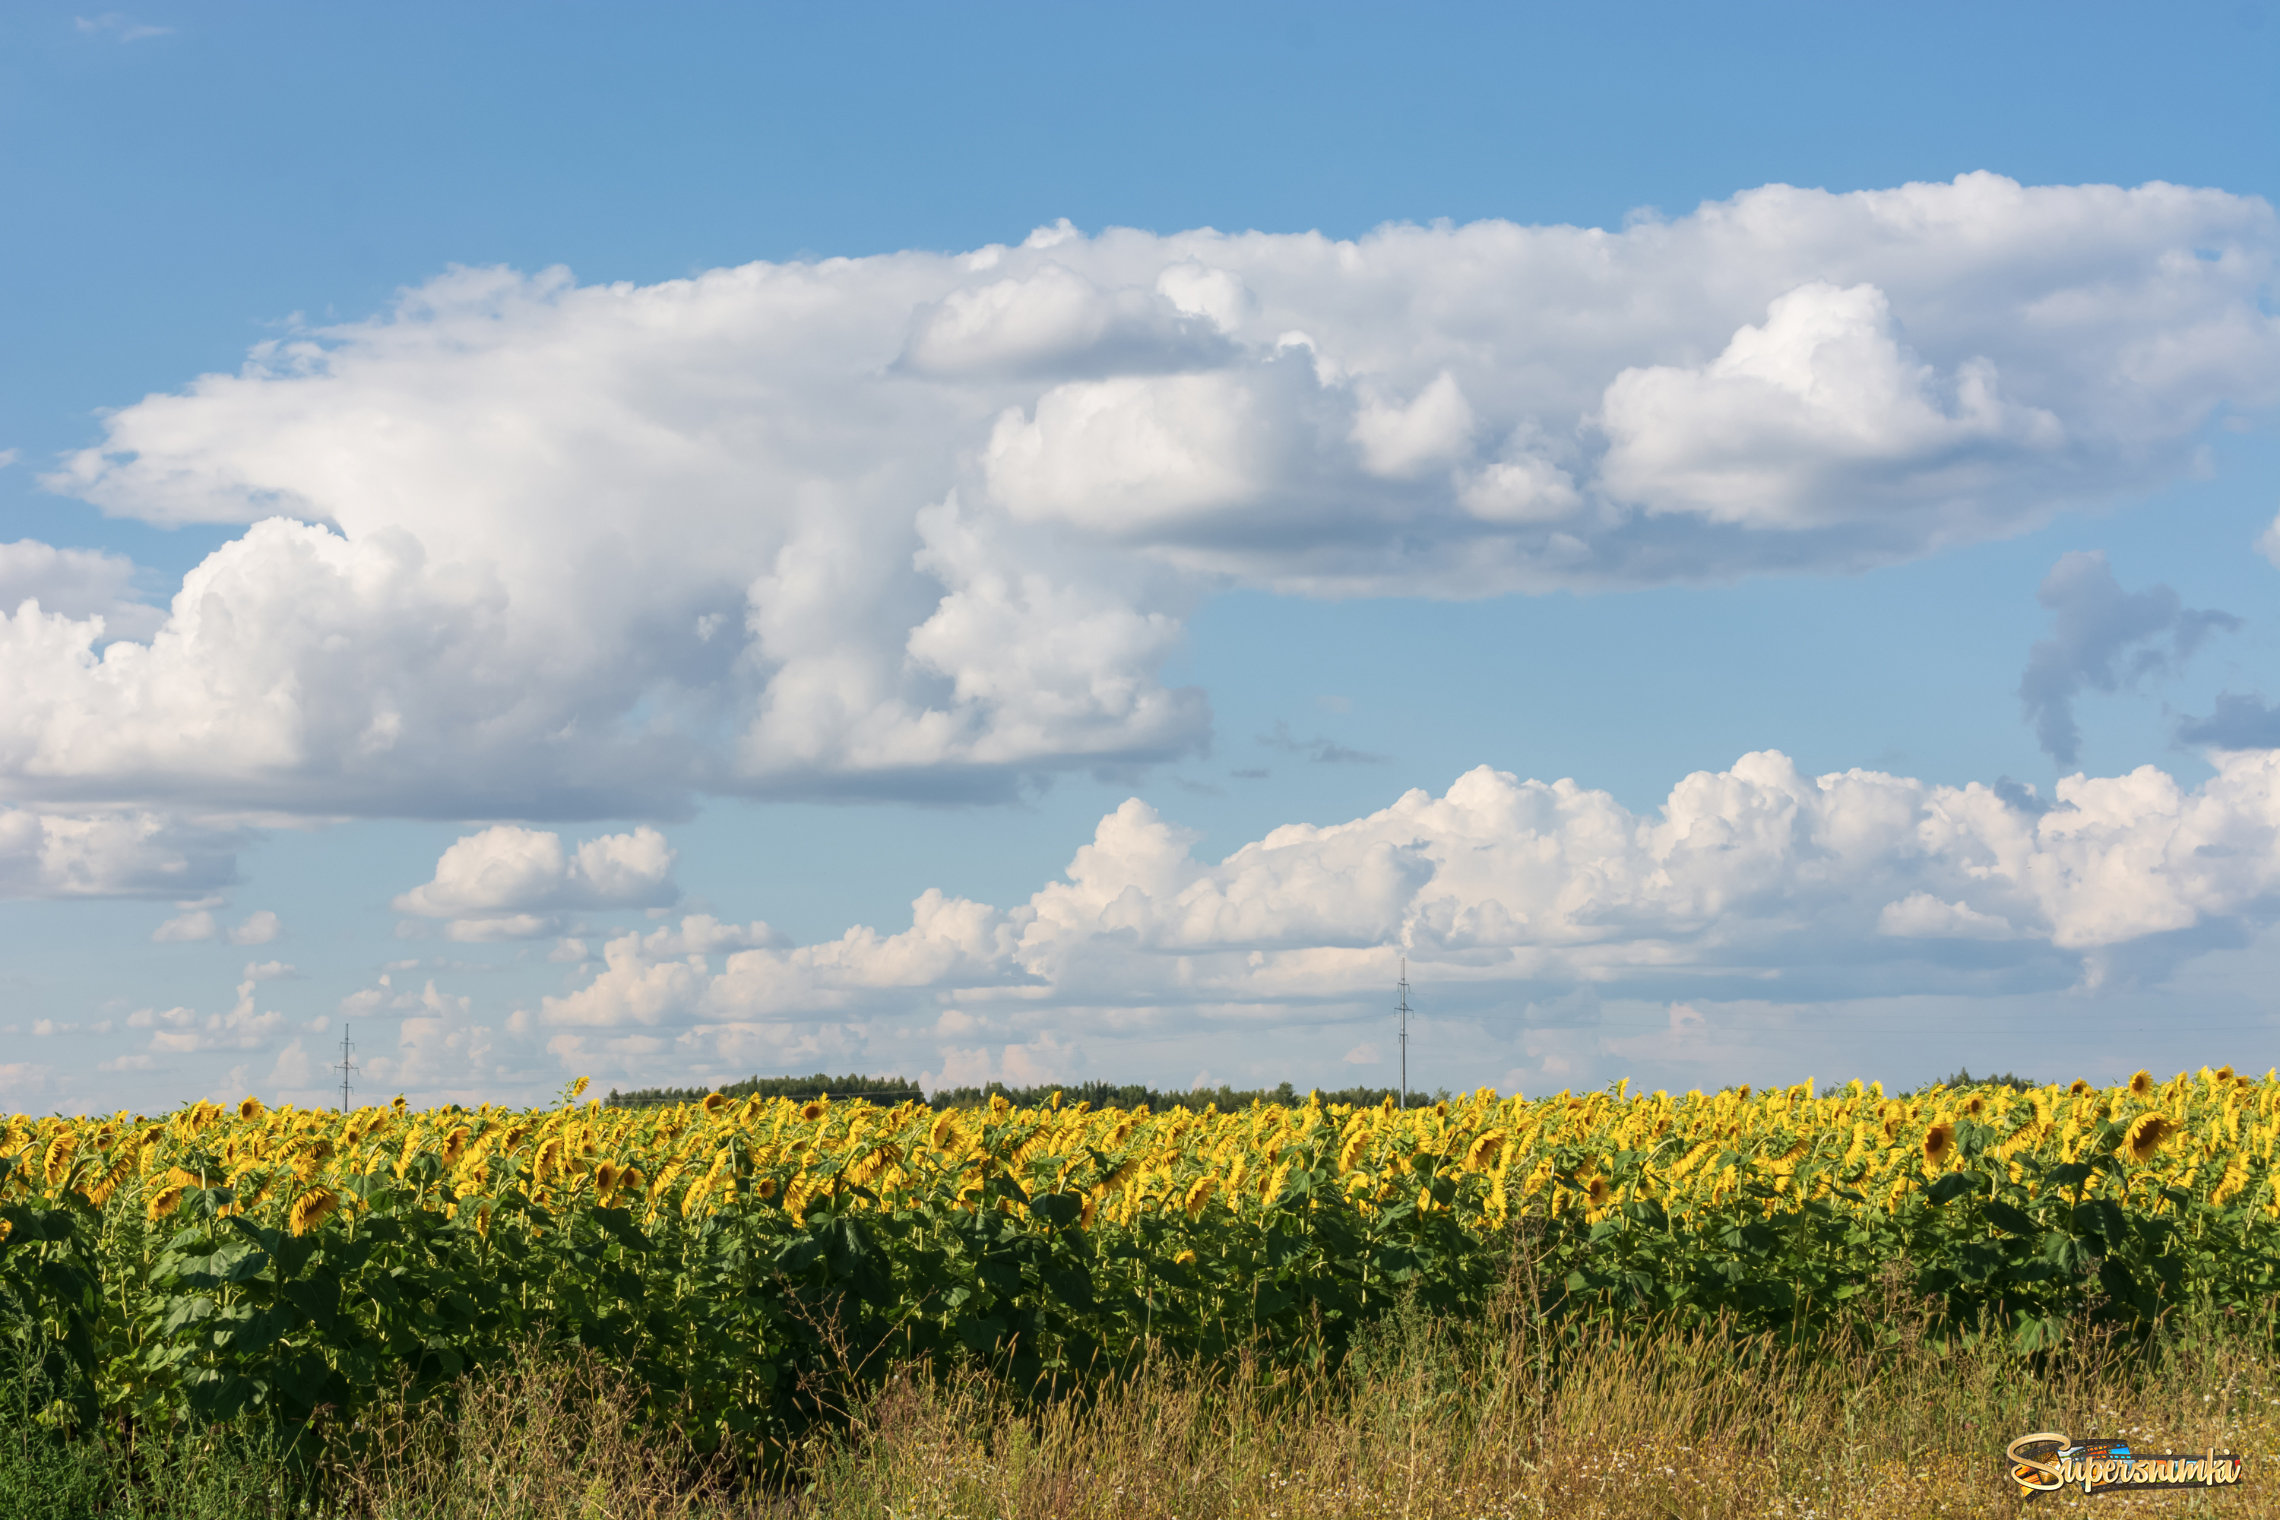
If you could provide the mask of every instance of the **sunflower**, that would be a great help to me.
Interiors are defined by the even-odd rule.
[[[60,1186],[70,1174],[80,1142],[80,1135],[70,1128],[59,1128],[46,1148],[42,1170],[45,1182],[51,1188]]]
[[[2078,1097],[2091,1091],[2091,1086],[2086,1080],[2077,1078],[2071,1083],[2067,1091],[2070,1096]]]
[[[1592,1175],[1583,1182],[1583,1190],[1592,1208],[1603,1208],[1611,1201],[1613,1194],[1613,1185],[1606,1177],[1599,1175]]]
[[[2175,1126],[2166,1116],[2159,1113],[2150,1113],[2141,1116],[2131,1124],[2124,1140],[2122,1149],[2132,1161],[2143,1163],[2151,1159],[2175,1130]]]
[[[91,1174],[80,1183],[80,1191],[90,1204],[98,1209],[104,1207],[112,1195],[133,1172],[133,1157],[122,1155],[107,1171],[98,1176]]]
[[[319,1137],[309,1143],[292,1164],[296,1179],[305,1182],[311,1180],[334,1156],[334,1147],[329,1139]]]
[[[724,1094],[718,1091],[714,1091],[706,1096],[702,1101],[701,1107],[705,1113],[709,1115],[718,1113],[727,1104],[728,1100]]]
[[[2227,1063],[2216,1070],[2215,1075],[2219,1083],[2228,1084],[2237,1080],[2235,1070]]]
[[[250,1122],[260,1117],[264,1111],[264,1106],[257,1097],[250,1095],[242,1099],[236,1110],[241,1121]]]
[[[147,1207],[149,1216],[154,1222],[171,1214],[179,1204],[187,1189],[187,1184],[171,1181],[150,1198]]]
[[[338,1208],[339,1198],[330,1188],[312,1188],[296,1200],[289,1212],[288,1223],[291,1234],[299,1236],[321,1225]]]
[[[799,1111],[799,1116],[803,1121],[812,1122],[824,1116],[827,1111],[826,1103],[818,1101],[809,1101]]]
[[[2141,1069],[2129,1080],[2128,1089],[2132,1095],[2141,1099],[2150,1095],[2154,1091],[2155,1083],[2149,1070]]]
[[[1207,1175],[1197,1179],[1186,1192],[1182,1206],[1188,1218],[1192,1220],[1199,1216],[1217,1185],[1217,1178]]]
[[[1476,1137],[1467,1148],[1461,1161],[1462,1169],[1468,1172],[1476,1172],[1486,1169],[1492,1162],[1495,1153],[1506,1137],[1502,1130],[1489,1130]]]
[[[1955,1130],[1953,1123],[1943,1120],[1932,1125],[1927,1131],[1922,1142],[1922,1151],[1925,1161],[1934,1166],[1942,1165],[1954,1148]]]

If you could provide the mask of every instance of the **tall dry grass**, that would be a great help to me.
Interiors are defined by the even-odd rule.
[[[509,1363],[462,1378],[454,1400],[412,1404],[399,1399],[373,1407],[349,1426],[332,1430],[324,1484],[328,1514],[370,1520],[698,1520],[726,1513],[725,1485],[677,1431],[645,1429],[635,1420],[642,1403],[631,1376],[590,1354],[528,1346]]]
[[[1585,1329],[1548,1337],[1522,1316],[1467,1327],[1406,1315],[1373,1331],[1346,1366],[1329,1374],[1155,1363],[1137,1374],[1040,1402],[974,1372],[935,1377],[907,1368],[851,1407],[848,1428],[810,1444],[790,1485],[740,1491],[675,1434],[636,1431],[632,1384],[590,1358],[541,1355],[469,1380],[450,1419],[404,1410],[365,1424],[335,1470],[339,1513],[361,1520],[1038,1520],[1345,1520],[1349,1517],[1572,1517],[1576,1520],[2054,1515],[2280,1515],[2280,1395],[2270,1326],[2192,1324],[2150,1351],[2091,1338],[2036,1366],[1998,1341],[1937,1343],[1904,1310],[1868,1321],[1841,1342],[1784,1346],[1701,1333]],[[2049,1495],[2022,1506],[2001,1477],[2000,1452],[2012,1436],[2045,1429],[2129,1438],[2140,1450],[2234,1450],[2251,1459],[2241,1491],[2130,1496]]]
[[[2001,1450],[2012,1437],[2043,1429],[2128,1437],[2143,1450],[2235,1450],[2252,1456],[2247,1493],[2037,1498],[2032,1513],[2064,1514],[2089,1501],[2102,1513],[2280,1515],[2280,1395],[2268,1358],[2240,1336],[2189,1338],[2151,1365],[2110,1343],[2087,1343],[2038,1370],[1997,1342],[1777,1347],[1700,1335],[1591,1332],[1555,1349],[1522,1332],[1484,1343],[1427,1321],[1395,1326],[1339,1376],[1273,1380],[1244,1367],[1222,1376],[1165,1365],[1079,1401],[1024,1411],[980,1379],[933,1385],[907,1378],[876,1399],[857,1434],[816,1463],[814,1497],[787,1508],[805,1514],[901,1520],[938,1517],[1161,1517],[1165,1520],[1323,1520],[1368,1517],[1844,1517],[1991,1516],[2022,1512],[2001,1476]]]

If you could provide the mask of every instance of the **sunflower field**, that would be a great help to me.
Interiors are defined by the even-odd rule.
[[[1952,1334],[2002,1334],[2033,1351],[2091,1323],[2146,1328],[2183,1303],[2261,1307],[2280,1285],[2280,1082],[2226,1069],[2116,1086],[1938,1088],[1901,1098],[1872,1087],[1502,1098],[1490,1091],[1424,1108],[1261,1105],[1235,1112],[1092,1111],[1080,1104],[958,1110],[751,1098],[625,1111],[567,1097],[550,1109],[370,1107],[348,1112],[200,1103],[163,1117],[10,1118],[0,1125],[0,1372],[36,1388],[41,1418],[61,1426],[350,1410],[384,1390],[431,1390],[539,1335],[592,1348],[634,1369],[661,1411],[729,1446],[766,1451],[842,1407],[851,1385],[912,1361],[977,1362],[1029,1383],[1069,1385],[1155,1352],[1320,1364],[1338,1358],[1356,1328],[1403,1303],[1468,1315],[1518,1294],[1537,1317],[1710,1320],[1781,1334],[1811,1333],[1898,1290],[1932,1302]]]

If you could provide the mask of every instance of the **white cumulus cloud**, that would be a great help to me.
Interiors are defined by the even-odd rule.
[[[2280,898],[2280,752],[2226,753],[2209,781],[2190,790],[2156,768],[2060,781],[2049,804],[2023,806],[1985,785],[1945,786],[1864,770],[1812,777],[1770,750],[1681,780],[1658,811],[1640,814],[1572,781],[1534,782],[1482,766],[1437,796],[1415,789],[1384,810],[1341,824],[1283,826],[1214,863],[1192,853],[1193,836],[1136,799],[1104,818],[1062,877],[1008,908],[927,892],[900,933],[860,926],[821,944],[735,943],[709,919],[608,941],[600,969],[542,1004],[525,1022],[581,1033],[565,1048],[592,1052],[597,1032],[672,1034],[684,1050],[769,1049],[796,1034],[853,1041],[932,1029],[944,1049],[981,1050],[976,1034],[1081,1036],[1224,1020],[1288,1023],[1378,1010],[1399,958],[1440,1001],[1527,996],[1562,987],[1626,996],[1845,998],[2095,983],[2116,953],[2195,930],[2264,923]],[[1346,1057],[1359,1065],[1379,1058],[1366,1041]]]
[[[237,879],[235,851],[245,840],[247,829],[231,822],[203,822],[167,812],[135,809],[57,812],[0,805],[0,897],[126,897],[183,898]]]
[[[103,625],[101,637],[148,640],[162,624],[166,612],[135,597],[136,567],[128,557],[111,552],[81,549],[60,549],[32,539],[0,544],[0,612],[13,612],[28,602],[36,602],[46,612],[73,619],[101,618]]]
[[[130,628],[124,568],[98,558],[12,572],[56,588],[0,610],[0,792],[24,806],[193,805],[321,815],[554,818],[656,815],[701,794],[1003,796],[1037,773],[1176,758],[1208,739],[1204,698],[1163,679],[1195,601],[1232,584],[1303,594],[1474,595],[1857,567],[2005,534],[2178,473],[2217,408],[2250,414],[2280,401],[2280,326],[2268,304],[2280,228],[2262,200],[2167,185],[2034,188],[1980,175],[1846,195],[1774,185],[1618,231],[1496,223],[1388,227],[1361,238],[1052,228],[1017,246],[721,269],[652,286],[579,286],[566,271],[455,270],[412,290],[386,315],[264,344],[245,366],[108,412],[103,438],[46,479],[115,515],[244,527],[188,575],[160,621]]]
[[[567,849],[557,833],[510,825],[497,825],[459,839],[440,855],[432,880],[395,898],[395,910],[420,917],[450,919],[446,937],[464,942],[532,938],[554,933],[559,923],[557,912],[667,906],[680,896],[670,877],[675,854],[661,833],[645,825],[628,834],[602,835]]]

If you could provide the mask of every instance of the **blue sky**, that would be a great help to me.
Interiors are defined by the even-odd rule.
[[[2274,215],[2280,13],[2243,6],[1809,9],[673,7],[12,9],[0,22],[7,344],[0,368],[0,612],[18,613],[0,663],[0,1104],[151,1108],[194,1095],[316,1095],[345,1017],[376,1084],[424,1097],[854,1067],[931,1078],[1390,1081],[1389,974],[1406,951],[1418,992],[1412,1080],[1455,1087],[1933,1077],[1966,1063],[2062,1076],[2275,1060],[2274,561],[2257,543],[2280,513]]]

